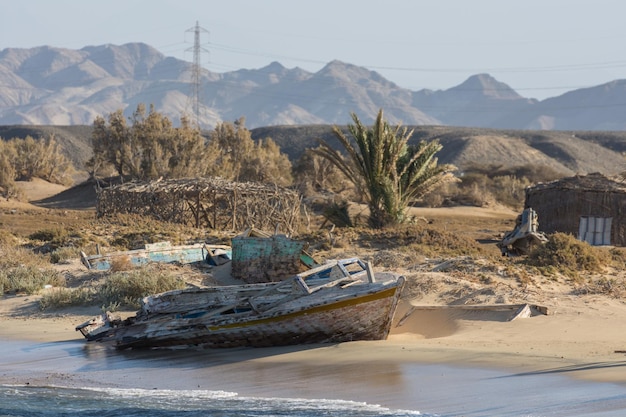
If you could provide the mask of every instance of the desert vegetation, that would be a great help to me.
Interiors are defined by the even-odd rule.
[[[127,179],[150,179],[218,176],[233,181],[257,181],[297,188],[307,198],[319,201],[322,194],[329,214],[350,201],[367,203],[370,193],[360,182],[356,183],[331,160],[342,161],[345,169],[351,157],[338,139],[352,140],[349,129],[325,127],[334,134],[335,141],[326,140],[324,134],[318,137],[321,144],[314,142],[295,160],[293,152],[287,153],[267,134],[253,141],[251,132],[245,127],[245,119],[220,123],[206,136],[182,116],[179,127],[152,107],[139,104],[131,118],[126,118],[121,110],[96,118],[89,139],[92,155],[81,163],[72,162],[51,133],[38,139],[31,137],[0,140],[0,195],[6,198],[20,198],[15,181],[42,178],[51,182],[69,185],[77,178],[104,178],[117,175]],[[416,186],[400,199],[373,195],[378,202],[397,206],[396,213],[403,213],[398,208],[405,204],[436,207],[456,205],[486,206],[500,204],[519,210],[522,206],[525,187],[537,182],[558,179],[563,175],[551,167],[534,165],[514,166],[480,165],[474,164],[453,173],[456,181],[445,181],[437,187],[423,176],[417,181],[411,180],[414,185],[420,184],[419,192],[415,195]],[[420,130],[389,126],[381,117],[385,129],[369,129],[358,122],[352,126],[358,138],[367,139],[369,133],[380,132],[379,138],[398,136],[393,139],[404,144],[404,158],[397,159],[406,167],[412,166],[405,155],[416,156],[420,142],[428,145],[418,153],[437,169],[446,170],[449,164],[435,165],[438,153],[446,151],[434,136],[424,136]],[[394,182],[405,187],[410,171],[401,176],[397,170]],[[352,141],[353,149],[360,151],[359,145]],[[287,140],[281,136],[281,143],[289,145]]]
[[[235,233],[215,232],[172,224],[132,215],[120,215],[104,219],[80,215],[68,219],[63,213],[53,213],[47,220],[58,225],[51,229],[39,223],[40,229],[32,230],[37,213],[12,214],[14,221],[6,222],[8,214],[2,211],[3,229],[0,246],[0,286],[4,295],[26,294],[37,295],[41,311],[53,311],[71,306],[95,306],[108,311],[136,309],[140,298],[146,295],[186,286],[210,283],[203,272],[191,266],[159,265],[137,268],[130,265],[117,265],[110,271],[90,271],[78,262],[80,252],[94,253],[96,245],[104,251],[139,248],[146,243],[168,240],[176,244],[202,242],[228,244]],[[371,261],[376,268],[389,269],[401,268],[416,285],[426,285],[419,272],[433,270],[444,272],[453,279],[474,286],[479,285],[493,292],[497,288],[519,287],[539,291],[541,281],[551,282],[568,287],[571,294],[602,294],[618,298],[626,297],[626,284],[620,271],[626,266],[626,253],[620,248],[605,248],[593,247],[568,235],[552,234],[548,244],[537,248],[527,257],[502,257],[493,243],[481,243],[479,237],[491,220],[437,218],[430,222],[423,221],[381,229],[360,226],[348,228],[304,230],[296,237],[309,243],[309,249],[318,260],[355,256]],[[431,282],[430,291],[436,291],[442,283]]]
[[[410,214],[413,207],[459,205],[484,206],[502,204],[520,210],[525,186],[559,176],[549,168],[486,166],[467,167],[452,180],[453,167],[437,164],[436,154],[442,147],[436,140],[409,146],[410,131],[384,122],[382,110],[373,128],[364,127],[354,114],[349,139],[338,127],[333,130],[344,152],[323,141],[293,164],[271,138],[253,141],[243,119],[219,124],[207,140],[185,120],[179,128],[152,109],[139,106],[128,125],[120,111],[96,120],[93,131],[93,157],[87,164],[91,176],[118,175],[131,179],[145,179],[216,176],[242,181],[259,181],[296,187],[305,195],[304,203],[309,220],[294,237],[307,241],[314,255],[322,259],[359,255],[380,268],[404,268],[411,278],[418,272],[434,268],[487,287],[500,283],[528,288],[541,279],[569,286],[572,294],[596,293],[619,297],[626,296],[626,285],[620,272],[626,265],[626,256],[621,248],[596,248],[561,233],[550,236],[548,243],[535,249],[528,257],[504,258],[494,244],[498,237],[513,226],[512,218],[494,227],[493,220],[479,222],[474,218],[420,218]],[[111,272],[67,273],[67,266],[78,259],[81,252],[93,253],[96,247],[106,250],[135,249],[145,244],[168,240],[175,244],[199,242],[229,244],[234,231],[209,231],[132,215],[118,215],[96,219],[91,211],[53,210],[25,210],[18,212],[8,209],[1,213],[0,248],[0,288],[3,294],[40,294],[40,309],[51,309],[72,305],[97,305],[109,310],[135,307],[142,296],[200,282],[202,274],[187,268],[133,268],[128,265],[116,265]],[[15,180],[36,177],[60,181],[73,170],[61,156],[53,138],[39,141],[29,138],[0,141],[0,185],[6,198],[20,195]]]
[[[406,212],[408,205],[439,185],[452,180],[453,167],[449,165],[438,165],[435,155],[441,148],[437,141],[421,142],[415,146],[409,146],[408,142],[413,133],[398,125],[393,129],[385,119],[381,108],[373,127],[369,128],[363,125],[356,114],[352,114],[353,123],[347,127],[353,139],[348,138],[338,127],[334,126],[333,131],[347,154],[347,158],[335,150],[326,142],[322,141],[320,147],[311,151],[325,158],[337,167],[355,187],[369,208],[369,225],[376,228],[381,228],[402,223],[407,220]]]
[[[93,157],[88,161],[87,166],[91,177],[101,177],[115,174],[125,178],[139,180],[154,180],[160,178],[198,178],[218,176],[228,180],[269,182],[284,185],[291,185],[291,163],[270,138],[255,143],[245,125],[245,119],[242,118],[233,123],[227,122],[219,123],[211,133],[209,140],[205,140],[199,129],[193,127],[187,118],[181,117],[180,127],[175,127],[172,121],[158,112],[151,106],[148,112],[144,105],[140,103],[128,123],[121,109],[108,115],[108,121],[103,117],[96,118],[92,135]]]
[[[7,141],[0,140],[0,194],[6,198],[14,198],[19,197],[20,190],[16,186],[15,181],[27,181],[37,177],[52,183],[67,185],[71,185],[73,181],[73,175],[75,171],[73,164],[62,153],[53,135],[40,140],[36,140],[28,135],[24,138],[13,138]]]

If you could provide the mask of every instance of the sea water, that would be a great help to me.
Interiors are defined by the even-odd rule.
[[[281,416],[302,417],[325,416],[413,416],[472,417],[487,416],[510,417],[524,416],[533,417],[609,417],[626,416],[626,385],[590,382],[568,378],[568,373],[576,368],[549,369],[539,372],[513,373],[502,370],[463,367],[438,364],[383,362],[379,361],[325,364],[319,361],[287,361],[283,358],[295,350],[315,349],[326,355],[333,355],[333,347],[294,347],[277,350],[255,349],[228,349],[213,351],[119,351],[75,340],[47,343],[5,340],[0,337],[0,417],[106,417],[139,416],[161,417],[232,416]],[[594,367],[623,367],[626,373],[626,362],[588,365]],[[282,356],[283,360],[273,360],[274,355]]]
[[[194,390],[159,390],[102,388],[98,389],[82,389],[55,387],[1,386],[0,391],[0,417],[127,417],[139,416],[162,417],[205,417],[248,416],[252,417],[279,416],[308,417],[321,416],[370,417],[392,417],[424,415],[414,411],[393,410],[383,407],[353,401],[300,399],[260,398],[240,396],[233,392]]]
[[[421,413],[417,411],[395,409],[354,401],[294,398],[271,398],[242,396],[233,392],[198,390],[155,390],[116,388],[75,388],[48,386],[33,387],[0,385],[0,417],[145,417],[226,417],[237,416],[260,417],[308,417],[331,416],[345,417],[462,416],[600,416],[604,417],[625,415],[623,395],[613,395],[563,402],[560,394],[551,400],[529,397],[524,398],[526,404],[522,405],[512,397],[513,408],[502,407],[501,401],[487,395],[481,396],[475,401],[469,401],[465,407],[448,412],[444,411],[436,414]],[[545,397],[551,397],[548,392]]]

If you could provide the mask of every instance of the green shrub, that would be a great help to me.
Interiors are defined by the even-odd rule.
[[[75,247],[61,247],[54,250],[50,253],[50,262],[56,264],[60,264],[67,263],[70,259],[79,258],[80,256],[80,249]]]
[[[42,311],[47,309],[62,308],[70,306],[85,306],[93,304],[96,299],[96,292],[93,288],[83,287],[77,288],[53,288],[44,292],[39,302],[39,306]]]
[[[322,214],[327,221],[334,225],[338,227],[353,227],[354,223],[350,216],[349,211],[349,203],[346,201],[339,202],[332,202],[327,206],[324,209]]]
[[[3,293],[11,292],[12,293],[18,293],[35,294],[42,290],[46,285],[50,285],[54,287],[65,286],[65,278],[59,273],[53,270],[37,268],[33,266],[19,266],[0,271],[0,286]]]
[[[143,268],[135,270],[122,272],[117,272],[110,275],[100,287],[98,293],[100,301],[106,306],[125,306],[133,308],[138,308],[143,297],[175,289],[181,289],[186,287],[184,280],[170,273],[156,270],[149,268]]]

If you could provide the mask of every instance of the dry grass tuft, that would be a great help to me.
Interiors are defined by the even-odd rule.
[[[562,233],[555,233],[548,236],[548,242],[543,245],[536,247],[529,255],[527,261],[529,265],[536,266],[541,270],[553,274],[555,271],[576,280],[580,278],[580,272],[602,272],[611,262],[611,257],[607,252],[592,246],[585,242],[583,242],[568,234]]]
[[[626,281],[623,277],[621,278],[603,276],[597,279],[591,279],[577,287],[573,292],[574,294],[579,295],[597,294],[606,295],[615,298],[622,298],[626,297]]]
[[[440,277],[429,274],[411,274],[406,276],[406,283],[401,298],[408,301],[421,299],[426,295],[440,291],[441,281]]]
[[[133,267],[130,256],[126,255],[127,256],[122,256],[116,257],[111,260],[111,264],[110,268],[111,272],[131,271]]]

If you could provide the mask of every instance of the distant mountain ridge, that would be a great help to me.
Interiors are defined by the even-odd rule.
[[[413,91],[399,87],[376,72],[340,61],[333,61],[314,74],[298,68],[289,69],[276,62],[260,69],[218,73],[202,70],[200,126],[211,129],[219,121],[233,121],[245,116],[248,128],[285,125],[345,124],[350,122],[350,113],[355,112],[364,123],[372,122],[379,109],[384,109],[386,120],[407,125],[459,126],[504,129],[619,131],[626,129],[626,119],[623,115],[626,104],[626,80],[616,80],[599,86],[571,91],[559,96],[540,101],[523,97],[507,85],[486,74],[473,75],[460,85],[444,90],[427,90]],[[191,115],[192,103],[191,64],[162,54],[143,42],[130,44],[90,46],[77,50],[45,46],[27,49],[9,48],[0,51],[0,125],[91,125],[96,116],[105,116],[121,108],[130,116],[139,103],[153,104],[158,111],[177,121],[182,114]]]

